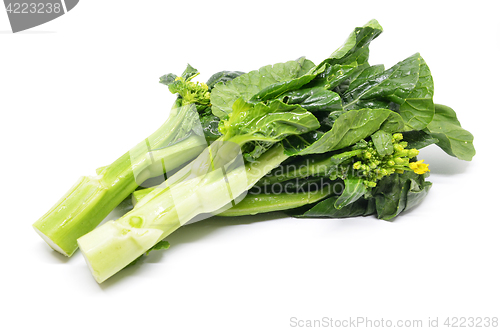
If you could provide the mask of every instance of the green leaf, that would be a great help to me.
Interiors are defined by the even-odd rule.
[[[300,68],[297,74],[297,78],[298,77],[302,76],[308,73],[315,65],[312,61],[309,60],[304,57],[301,57],[296,60],[295,60],[300,66]]]
[[[149,253],[155,250],[165,250],[169,248],[170,246],[170,245],[168,241],[160,241],[152,247],[146,252],[146,256],[150,254]]]
[[[279,99],[285,103],[290,104],[297,104],[309,111],[330,111],[342,109],[342,101],[340,97],[337,93],[327,90],[322,87],[314,87],[310,88],[306,88],[288,92],[281,95]]]
[[[225,84],[230,81],[246,73],[239,71],[221,71],[211,76],[206,83],[209,89],[210,92],[217,83],[221,83]]]
[[[315,67],[320,68],[323,64],[327,63],[331,65],[357,62],[360,65],[367,62],[369,53],[368,48],[370,42],[380,35],[383,30],[377,20],[371,20],[362,27],[357,27],[349,36],[342,46],[332,53],[329,57]]]
[[[278,63],[274,65],[269,65],[242,75],[230,81],[225,84],[221,83],[216,84],[211,93],[212,112],[221,119],[226,119],[228,114],[232,112],[232,105],[237,99],[241,98],[245,101],[249,101],[252,97],[268,86],[278,83],[292,80],[300,76],[303,71],[303,66],[308,66],[310,62],[300,59],[297,61],[289,61],[285,63]]]
[[[339,116],[330,130],[323,134],[318,131],[299,136],[292,136],[284,140],[285,152],[289,155],[296,155],[317,154],[344,148],[354,144],[363,139],[367,138],[375,132],[381,129],[389,133],[397,132],[403,128],[403,122],[400,115],[388,109],[361,109],[347,112]]]
[[[423,148],[432,144],[438,143],[439,140],[433,137],[427,129],[417,131],[411,131],[403,132],[403,140],[408,143],[407,148],[410,149],[414,148],[419,150]]]
[[[337,218],[341,218],[371,215],[375,213],[375,205],[373,199],[369,200],[362,198],[340,209],[334,207],[338,197],[334,196],[326,199],[317,203],[311,207],[303,208],[297,210],[293,210],[289,213],[296,218],[315,218],[320,217]]]
[[[160,77],[160,83],[168,86],[174,82],[177,76],[175,74],[171,73],[164,75]]]
[[[378,153],[382,156],[389,155],[393,153],[394,151],[392,140],[392,135],[382,130],[378,130],[380,131],[375,132],[371,137],[375,147]]]
[[[230,115],[229,120],[224,121],[224,126],[220,128],[221,132],[225,135],[225,139],[239,143],[240,146],[247,142],[254,141],[269,141],[274,142],[279,141],[285,137],[291,135],[299,135],[319,128],[320,124],[314,115],[298,105],[288,105],[278,100],[273,100],[267,105],[260,103],[253,105],[245,102],[241,97],[233,105],[233,111]]]
[[[344,109],[358,109],[367,107],[372,108],[388,108],[391,102],[402,105],[418,83],[421,56],[417,53],[402,61],[382,73],[369,77],[368,79],[356,86],[348,89],[342,96],[344,103]]]
[[[432,183],[425,181],[425,175],[419,175],[410,171],[406,171],[402,174],[394,174],[382,178],[372,192],[375,201],[378,219],[390,220],[397,216],[402,212],[415,206],[425,198],[432,184]]]
[[[194,68],[189,64],[187,64],[187,66],[183,73],[182,73],[181,77],[185,79],[184,80],[188,81],[199,74],[198,70]]]
[[[410,209],[418,205],[427,195],[431,187],[432,187],[432,183],[427,181],[423,181],[423,176],[418,179],[420,180],[410,179],[410,187],[407,193],[407,198],[406,202],[405,211]]]
[[[359,86],[359,85],[373,77],[382,73],[385,71],[384,65],[378,65],[370,66],[364,65],[362,66],[358,66],[347,79],[340,83],[335,91],[340,94],[344,94],[348,90],[352,90]]]
[[[219,118],[212,114],[206,114],[202,116],[200,116],[200,123],[204,133],[205,138],[206,138],[208,143],[210,143],[217,139],[222,135],[219,131],[218,129],[219,123],[220,122]]]
[[[344,180],[344,189],[340,197],[335,201],[334,206],[336,209],[340,209],[356,201],[362,197],[367,193],[367,189],[363,182],[364,180],[361,178],[353,177],[349,177]]]
[[[330,156],[329,154],[320,154],[316,155],[312,155],[305,157],[296,157],[285,164],[278,167],[261,179],[258,185],[271,185],[275,183],[282,182],[299,178],[314,178],[312,177],[328,178],[331,172],[336,165],[334,160]]]
[[[358,68],[359,68],[357,62],[349,64],[337,64],[333,65],[327,64],[323,71],[320,67],[321,72],[309,83],[304,87],[322,87],[326,89],[332,90],[336,87],[342,82],[355,73]]]
[[[308,83],[317,76],[315,74],[307,74],[296,78],[281,82],[275,83],[271,85],[265,87],[260,91],[254,95],[248,101],[252,103],[263,102],[274,98],[286,92],[296,90],[300,88],[304,85]]]
[[[199,74],[198,70],[192,67],[191,65],[187,64],[186,68],[180,77],[184,79],[186,81],[190,81],[191,79]],[[177,76],[174,74],[170,73],[168,74],[160,77],[160,83],[161,83],[168,86],[174,82]]]
[[[405,123],[404,131],[419,130],[425,129],[432,120],[434,115],[434,105],[433,101],[434,85],[430,70],[425,61],[420,56],[419,60],[420,62],[418,82],[415,87],[405,101],[399,108],[399,112]]]
[[[429,123],[428,128],[434,138],[438,139],[437,145],[448,154],[462,160],[471,161],[476,152],[473,143],[473,135],[469,132],[461,127],[460,123],[457,118],[456,114],[452,108],[443,105],[435,104],[435,114],[433,120]]]

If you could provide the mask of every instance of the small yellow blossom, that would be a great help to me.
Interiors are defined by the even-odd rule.
[[[422,164],[424,160],[418,160],[420,161],[410,163],[409,166],[415,173],[419,174],[423,174],[430,171],[428,167],[430,165],[426,164]]]

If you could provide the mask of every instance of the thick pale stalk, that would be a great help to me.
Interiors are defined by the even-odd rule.
[[[221,176],[220,169],[209,172],[204,176],[195,177],[166,188],[159,188],[154,190],[131,211],[118,220],[109,222],[78,239],[78,244],[83,253],[95,279],[100,284],[143,254],[155,244],[192,219],[206,213],[217,213],[222,210],[229,208],[236,198],[240,197],[262,177],[289,157],[284,154],[282,145],[274,147],[260,157],[258,161],[249,165],[237,167]]]
[[[138,187],[142,181],[167,171],[171,171],[196,157],[204,148],[206,144],[204,137],[184,132],[185,138],[179,140],[179,130],[185,129],[185,121],[187,116],[194,116],[188,107],[173,109],[171,116],[164,125],[141,144],[125,154],[109,166],[99,168],[95,177],[83,177],[41,218],[33,224],[35,230],[53,249],[66,256],[71,256],[78,247],[77,239],[97,227],[102,220],[121,202]]]

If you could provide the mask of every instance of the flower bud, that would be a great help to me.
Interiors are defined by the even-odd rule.
[[[393,133],[393,138],[397,141],[399,141],[403,139],[403,135],[400,133],[395,133],[394,135]]]

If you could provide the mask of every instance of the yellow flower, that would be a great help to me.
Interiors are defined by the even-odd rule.
[[[424,160],[418,160],[420,161],[410,163],[409,166],[415,173],[419,174],[423,174],[430,171],[428,167],[430,165],[426,164],[422,164]]]

